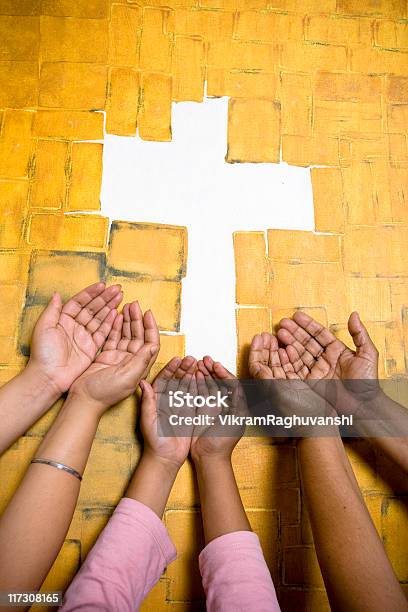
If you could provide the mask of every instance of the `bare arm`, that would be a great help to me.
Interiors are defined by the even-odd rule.
[[[57,401],[61,394],[39,370],[29,364],[23,371],[3,386],[0,390],[0,421],[2,425],[0,432],[0,453],[7,449],[14,441],[22,435]]]
[[[235,478],[231,461],[231,457],[212,456],[194,457],[194,463],[197,475],[201,505],[205,544],[224,534],[239,531],[252,531],[241,500]]]
[[[80,489],[80,482],[78,478],[66,472],[47,465],[33,463],[29,468],[22,482],[0,520],[0,590],[35,590],[39,589],[58,553],[63,542],[70,524]],[[68,398],[36,454],[36,457],[54,460],[69,466],[82,474],[86,464],[99,419],[88,406]]]
[[[232,452],[244,430],[238,432],[237,437],[222,437],[214,432],[199,432],[192,438],[191,453],[196,470],[200,497],[205,543],[207,544],[221,535],[239,531],[251,531],[251,527],[241,500],[232,465]],[[198,393],[205,396],[218,388],[213,384],[212,377],[231,379],[236,378],[220,364],[216,363],[207,356],[203,361],[199,362],[199,370],[196,375]]]
[[[36,454],[37,458],[46,459],[64,464],[82,474],[85,467],[99,420],[105,410],[134,392],[142,377],[146,376],[157,355],[159,348],[159,333],[151,311],[143,316],[137,303],[124,306],[124,313],[117,316],[103,349],[94,362],[72,385],[67,400]],[[79,492],[80,480],[73,475],[45,464],[32,464],[0,520],[0,589],[38,590],[58,553],[70,524]]]
[[[382,390],[373,398],[364,402],[355,410],[360,412],[362,417],[357,422],[356,429],[361,436],[368,438],[371,444],[379,449],[404,471],[408,473],[408,409],[387,396]]]
[[[340,437],[335,436],[326,438],[304,438],[297,443],[303,490],[307,503],[318,558],[332,609],[353,612],[378,611],[401,612],[408,609],[405,598],[386,555],[385,551],[360,494]]]

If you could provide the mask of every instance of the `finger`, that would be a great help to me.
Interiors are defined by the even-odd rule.
[[[203,359],[203,364],[204,366],[202,370],[205,378],[206,384],[208,390],[208,394],[212,395],[216,395],[219,388],[217,382],[214,378],[215,374],[214,369],[214,365],[215,363],[211,356],[206,355]]]
[[[280,328],[277,333],[279,341],[281,341],[286,347],[290,345],[294,347],[296,350],[303,363],[310,369],[313,367],[315,360],[314,356],[308,351],[302,343],[298,341],[292,333],[285,328]]]
[[[185,392],[185,393],[189,391],[191,383],[197,368],[197,363],[194,358],[190,358],[183,361],[179,368],[178,372],[183,372],[179,382],[179,389]]]
[[[178,387],[178,380],[176,385],[175,374],[182,360],[181,358],[176,356],[171,359],[159,372],[155,378],[153,383],[153,387],[157,393],[163,393],[170,390],[175,391]]]
[[[98,312],[95,315],[88,323],[85,328],[92,334],[98,329],[109,314],[112,310],[116,310],[116,307],[120,304],[123,295],[122,292],[119,292]]]
[[[228,370],[219,362],[214,362],[214,366],[213,368],[214,372],[217,377],[218,378],[222,380],[236,380],[236,376],[233,374]]]
[[[296,349],[293,345],[290,344],[286,346],[286,353],[295,373],[299,375],[301,378],[305,378],[309,373],[309,369],[305,365],[299,355]]]
[[[274,335],[270,335],[269,344],[270,345],[269,350],[269,366],[271,367],[274,378],[286,378],[284,371],[281,365],[279,353],[278,348],[279,350],[278,340]]]
[[[127,302],[123,307],[122,311],[123,319],[121,335],[121,338],[118,345],[118,350],[127,351],[128,346],[131,339],[130,320],[130,315],[129,310],[130,306]]]
[[[63,313],[75,318],[78,315],[82,308],[92,301],[93,299],[102,293],[105,289],[105,283],[101,282],[89,286],[81,291],[77,294],[70,298],[63,307]]]
[[[361,357],[365,357],[374,360],[377,358],[378,352],[365,326],[362,322],[357,312],[353,312],[350,316],[348,323],[348,329],[351,336],[352,336],[353,342],[356,348],[356,354]]]
[[[97,330],[92,336],[95,344],[98,350],[100,349],[109,335],[111,331],[116,318],[117,318],[118,314],[116,310],[111,310],[105,319]]]
[[[315,358],[319,357],[323,353],[324,348],[313,336],[295,321],[291,319],[283,319],[280,324],[282,328],[290,332],[296,340],[298,342]],[[307,318],[317,325],[318,324],[314,320],[309,317]],[[301,312],[300,314],[305,314]]]
[[[135,386],[137,385],[139,381],[145,378],[149,370],[151,359],[157,356],[158,349],[157,345],[153,345],[147,342],[136,354],[130,356],[129,360],[124,360],[120,368],[119,368],[122,374],[130,379]]]
[[[264,344],[262,334],[258,334],[253,337],[250,347],[248,363],[249,361],[249,367],[251,367],[251,364],[264,363],[263,356]]]
[[[115,318],[111,329],[104,346],[103,350],[117,350],[119,342],[121,338],[122,334],[123,315],[118,313]]]
[[[113,285],[113,286],[106,288],[103,292],[81,308],[80,312],[75,317],[75,321],[80,324],[86,326],[96,314],[112,301],[114,305],[111,307],[115,307],[120,303],[122,294],[121,293],[120,285]]]
[[[288,356],[286,349],[280,348],[279,347],[278,351],[280,362],[282,367],[285,372],[286,373],[291,372],[295,372],[294,368]]]
[[[40,316],[36,325],[37,328],[48,329],[55,327],[58,324],[62,310],[62,302],[60,294],[57,292],[55,292],[52,297],[48,304]]]
[[[152,352],[152,356],[149,364],[147,370],[148,373],[156,360],[159,352],[160,346],[160,336],[158,327],[153,314],[151,310],[147,310],[143,316],[144,334],[144,342],[148,345],[154,346],[158,349],[154,352]]]
[[[209,393],[207,385],[205,376],[201,370],[201,369],[197,370],[195,377],[197,386],[197,391],[199,395],[205,398],[208,397]]]
[[[264,340],[263,335],[258,334],[253,337],[249,353],[248,365],[250,376],[254,378],[264,379],[271,378],[271,373],[267,364],[268,358],[265,359],[264,350]]]
[[[270,364],[269,363],[270,351],[272,338],[272,334],[271,334],[267,332],[262,332],[261,336],[262,336],[263,343],[262,362],[266,365]]]
[[[160,336],[158,327],[154,316],[151,310],[147,310],[143,316],[144,334],[144,338],[145,342],[148,342],[160,345]]]
[[[199,360],[197,363],[197,367],[201,372],[204,376],[209,376],[209,372],[206,367],[203,360]]]
[[[185,356],[181,361],[175,373],[175,378],[179,380],[179,381],[183,378],[185,374],[190,368],[194,368],[195,367],[197,362],[195,358],[191,356]]]
[[[144,332],[143,315],[138,301],[130,303],[129,308],[130,332],[131,338],[127,350],[134,353],[141,348],[144,342]]]
[[[324,348],[338,339],[331,332],[321,324],[308,315],[302,311],[298,311],[293,315],[293,320],[304,330],[311,336]]]
[[[151,422],[155,420],[156,416],[156,395],[154,390],[150,384],[145,380],[141,380],[139,384],[142,392],[141,405],[141,422],[146,424]]]
[[[207,355],[203,357],[203,363],[209,375],[212,371],[214,366],[214,361],[211,356]]]

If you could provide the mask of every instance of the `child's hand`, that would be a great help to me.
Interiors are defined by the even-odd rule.
[[[196,368],[196,360],[191,357],[180,358],[174,357],[161,371],[155,379],[152,386],[144,380],[140,385],[143,391],[141,410],[141,429],[144,440],[144,454],[163,460],[174,465],[178,469],[184,462],[189,452],[193,427],[173,428],[169,422],[168,417],[175,412],[168,406],[169,391],[182,391],[186,393],[190,391]],[[182,411],[194,417],[194,410],[186,408]],[[163,432],[167,435],[159,435]]]
[[[39,319],[34,329],[31,345],[31,353],[28,368],[47,378],[59,396],[64,393],[71,385],[91,364],[110,332],[117,313],[116,308],[122,300],[122,294],[120,286],[116,285],[106,288],[104,283],[98,283],[88,287],[73,297],[63,306],[60,294],[56,292]]]
[[[216,395],[218,390],[222,389],[230,393],[230,408],[228,412],[233,415],[243,416],[246,411],[246,404],[242,389],[234,375],[218,362],[214,362],[211,357],[207,356],[198,362],[198,368],[196,375],[197,395],[205,397],[212,395]],[[194,428],[191,444],[191,456],[195,462],[206,457],[216,457],[230,459],[234,448],[245,431],[245,426],[229,426],[228,431],[228,437],[222,436],[222,428],[218,424],[206,426],[199,425]],[[212,409],[197,409],[197,414],[203,413],[217,416]],[[222,412],[217,408],[218,413]]]
[[[158,328],[153,315],[150,310],[143,315],[137,301],[124,306],[123,313],[116,316],[110,333],[101,352],[95,360],[70,388],[70,395],[80,396],[88,403],[94,405],[98,414],[102,414],[106,409],[134,393],[141,380],[146,377],[157,357],[160,345],[160,338]]]

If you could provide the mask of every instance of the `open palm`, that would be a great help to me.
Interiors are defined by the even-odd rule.
[[[292,319],[283,319],[278,330],[278,338],[286,347],[291,346],[295,348],[300,358],[298,366],[307,366],[306,378],[367,379],[376,379],[378,375],[378,353],[357,313],[353,312],[349,318],[348,327],[355,345],[355,351],[351,349],[338,339],[326,328],[303,312],[297,311]]]
[[[124,305],[123,313],[116,316],[111,330],[102,350],[94,361],[72,386],[70,392],[81,396],[94,403],[102,411],[132,394],[136,389],[140,381],[147,375],[157,356],[160,345],[160,335],[153,314],[149,310],[143,315],[138,302]]]
[[[289,349],[297,351],[298,357],[294,364],[296,370],[302,378],[313,380],[330,379],[343,381],[346,389],[356,395],[367,398],[378,391],[378,352],[359,316],[355,311],[351,314],[348,323],[348,328],[356,349],[351,349],[338,339],[326,328],[303,312],[297,311],[292,319],[282,319],[278,335],[279,341]],[[342,392],[342,387],[337,387],[336,392]],[[349,381],[358,381],[353,383]]]
[[[31,345],[31,352],[29,366],[39,368],[48,378],[60,393],[65,392],[77,377],[81,375],[90,365],[110,332],[117,313],[116,309],[122,298],[121,286],[117,285],[106,288],[104,283],[97,283],[88,287],[73,297],[63,306],[59,293],[55,293],[50,302],[40,317],[34,329]]]
[[[303,364],[295,347],[289,344],[286,348],[279,347],[278,339],[274,335],[267,332],[254,336],[252,341],[249,354],[249,372],[253,378],[263,381],[262,390],[268,397],[273,409],[286,416],[292,416],[296,414],[307,414],[311,416],[331,415],[332,409],[324,399],[314,391],[314,387],[306,382],[309,374],[308,368]]]
[[[243,416],[247,414],[247,406],[243,390],[236,377],[220,363],[215,361],[209,356],[205,356],[198,364],[198,369],[196,373],[196,394],[201,397],[216,396],[219,390],[223,396],[229,396],[227,409],[221,407],[215,408],[210,408],[206,406],[197,409],[197,414],[217,417],[213,425],[202,424],[195,426],[192,435],[190,452],[194,461],[205,456],[215,456],[230,457],[236,445],[245,432],[245,425],[235,425],[223,426],[217,418],[221,413],[224,415],[229,414],[233,416]]]
[[[159,373],[151,386],[144,382],[141,415],[141,429],[144,441],[145,450],[168,461],[175,463],[180,467],[186,459],[190,449],[191,436],[193,429],[193,425],[173,426],[169,418],[176,410],[170,406],[169,397],[169,392],[181,391],[185,393],[191,391],[191,384],[196,367],[196,361],[192,356],[187,356],[182,359],[174,356]],[[185,407],[177,410],[177,415],[192,416],[193,412],[191,408]]]

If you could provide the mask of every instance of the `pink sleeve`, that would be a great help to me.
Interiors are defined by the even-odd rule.
[[[271,576],[264,558],[258,537],[255,533],[248,531],[238,531],[221,536],[212,541],[204,548],[199,557],[199,562],[207,603],[207,612],[229,612],[239,610],[262,612],[276,612],[280,610]]]
[[[63,612],[83,610],[89,611],[110,612],[117,610],[128,612],[138,609],[142,601],[159,579],[167,565],[177,557],[175,549],[162,522],[152,510],[138,501],[128,498],[123,498],[89,554],[77,575],[66,592],[62,608]]]

